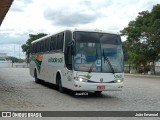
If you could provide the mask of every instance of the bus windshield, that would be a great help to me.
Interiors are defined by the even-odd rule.
[[[89,32],[78,32],[78,31],[74,33],[75,35],[75,46],[74,63],[74,69],[77,71],[94,72],[113,73],[118,73],[123,72],[123,58],[122,45],[121,40],[119,35],[105,33]]]

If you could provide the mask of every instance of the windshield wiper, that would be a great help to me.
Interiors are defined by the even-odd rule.
[[[104,55],[104,48],[103,51],[104,62],[107,61],[111,69],[113,74],[115,74],[114,68],[113,67],[108,57]]]

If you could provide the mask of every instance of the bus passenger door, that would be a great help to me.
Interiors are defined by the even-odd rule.
[[[68,45],[67,48],[66,52],[65,53],[65,65],[67,67],[65,67],[63,72],[64,74],[63,78],[64,76],[64,83],[65,87],[70,88],[71,88],[72,78],[73,74],[72,67],[72,49],[73,49],[72,45]]]

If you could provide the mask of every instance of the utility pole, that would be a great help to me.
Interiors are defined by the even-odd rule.
[[[19,60],[20,58],[20,43],[19,45]]]
[[[13,64],[15,61],[15,45],[14,43],[13,53],[14,51],[13,56],[12,63],[12,67],[13,69]]]

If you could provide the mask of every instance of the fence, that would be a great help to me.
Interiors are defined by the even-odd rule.
[[[133,66],[125,65],[124,70],[125,73],[130,73],[133,74],[138,73],[140,72],[136,70]],[[160,66],[155,66],[155,71],[157,75],[160,75]],[[148,74],[153,74],[153,71],[147,71]]]
[[[0,68],[26,68],[30,66],[26,64],[28,63],[16,63],[8,62],[6,63],[0,63]]]

